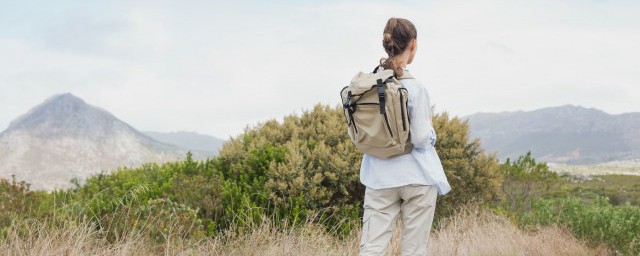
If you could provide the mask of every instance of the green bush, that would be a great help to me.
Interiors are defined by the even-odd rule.
[[[555,185],[558,180],[558,176],[555,172],[550,171],[546,163],[537,163],[529,151],[526,155],[520,156],[513,162],[508,158],[505,163],[500,165],[500,171],[504,176],[504,180],[502,184],[502,190],[506,197],[509,210],[515,213],[521,213],[531,210],[531,203],[547,192]]]
[[[21,219],[25,219],[31,216],[37,209],[37,202],[42,195],[46,196],[46,194],[30,191],[29,184],[23,181],[17,182],[14,175],[11,180],[4,179],[0,179],[0,237],[5,237],[8,228],[14,220]]]
[[[359,182],[358,173],[361,156],[356,150],[347,135],[341,109],[318,105],[313,110],[303,112],[300,116],[292,115],[285,117],[282,123],[272,120],[245,130],[245,133],[228,141],[220,152],[219,159],[222,164],[221,169],[225,179],[233,180],[241,194],[258,208],[264,209],[266,215],[278,219],[289,219],[295,223],[310,218],[316,218],[331,227],[338,225],[339,232],[348,233],[353,223],[344,219],[357,221],[360,213],[360,202],[364,193],[364,188]]]
[[[479,138],[470,139],[468,121],[463,121],[456,117],[450,118],[447,112],[434,114],[433,123],[437,136],[437,141],[435,147],[440,158],[448,180],[452,188],[451,193],[438,198],[436,210],[436,224],[441,217],[449,216],[462,206],[472,201],[477,201],[492,204],[499,202],[502,198],[500,191],[500,186],[502,182],[502,177],[498,171],[499,163],[495,155],[485,153],[480,144]]]
[[[172,201],[166,198],[149,200],[146,205],[141,206],[137,210],[136,215],[143,217],[140,219],[136,219],[133,224],[133,228],[140,229],[156,241],[161,242],[168,240],[170,236],[177,236],[182,239],[187,239],[191,238],[196,240],[203,237],[204,233],[204,227],[201,220],[197,217],[197,211],[186,206]]]
[[[528,226],[557,224],[568,227],[577,237],[587,240],[594,246],[604,242],[618,253],[628,255],[636,255],[640,254],[640,207],[628,205],[614,206],[609,203],[608,199],[604,197],[600,197],[594,203],[590,204],[583,203],[580,199],[576,198],[556,199],[543,199],[536,202],[531,213],[523,215],[520,219],[521,224]]]
[[[556,187],[545,196],[550,197],[578,197],[585,201],[593,201],[597,197],[608,197],[612,205],[623,205],[627,203],[640,207],[640,176],[632,175],[622,175],[618,174],[602,175],[592,175],[587,179],[577,177],[567,173],[560,175],[559,186]]]
[[[0,215],[0,227],[6,227],[11,221],[13,215],[18,215],[27,214],[33,207],[33,203],[37,194],[29,190],[29,185],[23,181],[18,182],[13,175],[11,181],[4,179],[0,179],[0,211],[2,211]]]
[[[246,129],[244,133],[226,142],[217,158],[194,161],[189,153],[184,160],[162,164],[146,164],[138,168],[120,168],[112,172],[104,172],[91,177],[81,183],[74,181],[75,188],[45,193],[25,209],[12,208],[11,212],[21,212],[35,218],[47,216],[60,223],[82,219],[88,219],[96,223],[96,228],[111,241],[125,235],[134,223],[146,220],[144,214],[159,213],[148,203],[157,204],[160,199],[173,211],[185,208],[185,214],[195,212],[208,236],[227,230],[243,231],[263,221],[263,216],[269,216],[275,225],[289,225],[314,220],[342,235],[350,234],[354,225],[359,225],[365,187],[358,181],[361,157],[348,137],[341,107],[317,106],[298,115],[287,115],[282,122],[271,120]],[[434,116],[434,126],[438,135],[437,149],[453,189],[449,195],[438,199],[437,218],[453,213],[454,209],[470,201],[477,200],[488,202],[498,200],[500,180],[496,158],[483,152],[477,139],[468,139],[469,124],[444,113]],[[12,192],[0,200],[7,200],[33,194]],[[155,232],[157,238],[163,234]]]
[[[238,189],[250,199],[256,206],[264,208],[269,215],[294,220],[316,217],[331,226],[339,225],[340,232],[346,234],[354,223],[358,222],[365,187],[359,182],[359,171],[362,154],[358,153],[347,135],[344,115],[340,106],[333,108],[317,104],[311,111],[305,111],[300,115],[292,115],[285,117],[283,123],[272,120],[245,130],[244,134],[232,139],[226,143],[220,153],[221,171],[226,179],[235,181]],[[441,157],[446,174],[453,189],[449,195],[439,198],[437,212],[438,218],[453,213],[456,208],[473,200],[493,202],[498,201],[501,178],[498,172],[499,163],[494,156],[483,153],[478,139],[470,140],[468,136],[469,128],[468,123],[456,118],[449,118],[447,113],[434,115],[434,127],[438,135],[436,149]]]

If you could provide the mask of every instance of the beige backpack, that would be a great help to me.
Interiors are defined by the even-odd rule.
[[[409,140],[409,118],[407,105],[408,99],[408,91],[400,84],[399,79],[408,79],[413,78],[406,70],[402,77],[396,78],[393,71],[389,69],[385,69],[378,71],[381,67],[377,67],[373,73],[368,73],[359,72],[352,80],[349,86],[344,87],[341,92],[342,102],[345,116],[347,120],[349,136],[359,151],[378,158],[389,158],[411,152],[412,146]]]

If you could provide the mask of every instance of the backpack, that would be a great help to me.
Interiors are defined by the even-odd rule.
[[[380,69],[380,65],[371,73],[359,72],[352,80],[349,86],[344,87],[341,91],[342,104],[348,127],[349,137],[360,152],[379,158],[385,159],[404,154],[409,153],[413,147],[409,139],[410,130],[408,108],[408,91],[401,84],[399,80],[413,78],[406,70],[400,78],[395,77],[392,69]]]

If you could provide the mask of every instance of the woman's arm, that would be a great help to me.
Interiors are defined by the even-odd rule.
[[[411,119],[410,130],[411,142],[415,148],[423,149],[428,147],[432,147],[435,145],[436,137],[435,131],[432,126],[432,115],[430,105],[430,98],[426,90],[422,85],[418,84],[416,87],[417,89],[414,93],[413,97],[410,96],[410,101],[412,98],[412,102],[409,105],[409,114]]]

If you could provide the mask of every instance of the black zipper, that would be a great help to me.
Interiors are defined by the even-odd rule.
[[[382,115],[384,115],[386,125],[391,136],[393,139],[393,136],[388,120],[386,112]]]
[[[355,132],[355,133],[359,133],[358,132],[355,121],[354,120],[353,115],[350,114],[349,116],[351,121],[352,126],[353,125]]]
[[[398,92],[400,96],[401,114],[402,121],[403,131],[406,131],[406,126],[404,117],[403,96],[401,90],[402,88],[398,88]]]

